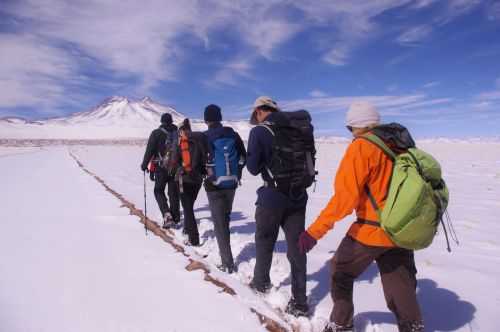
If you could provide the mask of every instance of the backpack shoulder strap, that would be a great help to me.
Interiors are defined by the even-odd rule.
[[[393,161],[397,158],[396,154],[385,144],[383,140],[378,137],[377,135],[370,133],[358,137],[361,139],[364,139],[370,142],[378,147]]]
[[[370,142],[375,145],[379,148],[393,161],[397,158],[396,154],[385,144],[383,140],[376,135],[371,133],[369,133],[359,137],[360,139],[364,139]],[[370,202],[377,215],[380,223],[381,220],[381,212],[380,208],[377,203],[367,184],[366,183],[364,190],[367,195]]]
[[[268,130],[272,135],[273,136],[275,136],[275,132],[273,130],[271,126],[273,125],[269,122],[264,122],[256,126],[261,127],[262,127]]]

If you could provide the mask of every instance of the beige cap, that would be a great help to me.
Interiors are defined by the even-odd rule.
[[[256,109],[260,107],[265,106],[275,109],[280,112],[280,109],[277,104],[274,100],[267,96],[259,96],[255,101],[253,105],[253,111],[251,116],[250,123],[254,125],[259,124],[257,123],[256,114]]]

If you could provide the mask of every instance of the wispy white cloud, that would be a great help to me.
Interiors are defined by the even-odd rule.
[[[496,21],[500,20],[500,2],[491,2],[489,6],[486,9],[486,15],[488,19],[492,21]]]
[[[438,2],[438,0],[416,0],[412,6],[412,8],[416,9],[420,9],[428,7]]]
[[[440,105],[452,103],[454,99],[446,98],[429,98],[423,94],[415,94],[413,95],[390,95],[372,96],[368,95],[364,96],[351,96],[333,97],[311,98],[292,100],[280,101],[279,104],[284,110],[306,109],[311,110],[313,113],[318,114],[333,112],[345,112],[352,102],[362,100],[370,102],[377,106],[383,115],[408,115],[413,111],[419,109],[428,109]]]
[[[0,44],[2,48],[0,55],[0,108],[37,105],[41,110],[53,107],[64,96],[66,91],[65,86],[60,84],[59,80],[63,79],[69,84],[78,78],[74,69],[75,64],[71,57],[62,50],[45,43],[35,36],[27,34],[20,35],[8,34],[0,34]]]
[[[310,91],[309,95],[314,98],[318,98],[327,97],[328,95],[327,93],[321,90],[317,89]]]
[[[496,90],[483,92],[477,95],[476,98],[482,101],[500,100],[500,89],[498,90]]]
[[[424,89],[428,89],[439,85],[442,83],[438,81],[432,81],[427,83],[422,86]]]
[[[331,65],[340,66],[346,65],[349,61],[349,57],[351,50],[351,46],[346,44],[340,44],[339,46],[335,47],[329,51],[323,56],[323,60]]]
[[[429,25],[420,25],[411,28],[405,31],[396,39],[398,43],[402,44],[403,45],[412,45],[416,44],[420,42],[431,34],[433,28]]]
[[[446,3],[446,8],[444,12],[437,17],[436,16],[435,22],[441,25],[446,24],[459,17],[468,13],[476,8],[481,4],[481,0],[448,0]]]
[[[253,78],[252,74],[252,70],[254,65],[254,57],[238,57],[226,63],[221,65],[219,69],[211,79],[204,81],[205,85],[213,87],[219,87],[222,85],[228,85],[235,86],[239,84],[242,79],[249,79]]]
[[[375,20],[377,16],[387,11],[410,3],[410,0],[405,0],[349,1],[335,0],[318,2],[313,0],[295,0],[294,5],[305,13],[307,19],[318,25],[327,25],[332,27],[336,31],[332,35],[331,47],[323,54],[323,60],[328,63],[336,66],[340,66],[348,64],[353,52],[365,42],[375,36],[379,27]]]
[[[389,85],[386,89],[387,91],[392,93],[393,92],[397,91],[399,89],[399,85],[397,84],[393,84]]]

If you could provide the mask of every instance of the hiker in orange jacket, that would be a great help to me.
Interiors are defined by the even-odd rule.
[[[351,225],[346,236],[341,242],[332,260],[331,293],[334,305],[330,318],[330,322],[323,332],[346,331],[353,331],[353,284],[355,279],[375,260],[379,268],[385,297],[388,307],[396,316],[400,332],[417,332],[424,331],[420,310],[416,296],[416,269],[414,261],[413,251],[396,247],[389,237],[380,226],[376,212],[373,208],[367,193],[370,191],[378,206],[383,209],[392,173],[392,161],[381,149],[365,139],[355,139],[366,133],[379,124],[380,116],[374,106],[369,103],[360,101],[351,105],[346,117],[347,127],[355,138],[348,147],[336,175],[334,186],[335,193],[315,221],[299,238],[299,249],[307,253],[334,225],[338,221],[356,211],[357,220]]]

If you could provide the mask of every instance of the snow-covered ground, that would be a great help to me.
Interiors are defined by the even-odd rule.
[[[231,296],[203,280],[202,272],[185,272],[187,260],[158,238],[144,235],[143,226],[91,177],[81,171],[68,153],[69,148],[87,168],[102,178],[111,187],[139,207],[143,206],[143,179],[139,167],[144,148],[133,146],[82,146],[17,152],[15,148],[2,149],[0,161],[2,216],[0,275],[0,331],[263,331],[250,307],[279,320],[270,308],[284,308],[290,295],[289,268],[283,234],[278,238],[271,274],[274,290],[265,298],[256,297],[245,285],[251,278],[255,261],[254,230],[254,210],[255,192],[261,180],[246,173],[236,196],[231,227],[233,252],[239,267],[238,275],[226,275],[212,269],[211,274],[232,287],[238,295]],[[418,294],[424,315],[427,331],[495,331],[500,297],[497,281],[500,274],[500,143],[440,142],[423,142],[420,147],[434,155],[442,164],[451,193],[450,213],[460,240],[460,246],[452,245],[453,253],[447,253],[443,233],[439,233],[431,247],[416,253],[419,283]],[[310,320],[302,318],[292,322],[303,331],[320,331],[330,312],[332,303],[329,294],[329,261],[353,218],[349,217],[339,223],[308,255],[308,295],[313,314]],[[374,263],[355,284],[356,325],[360,331],[397,331],[392,315],[385,305],[377,268]],[[316,192],[311,191],[306,223],[312,222],[331,195],[333,177],[346,143],[319,143],[318,162],[319,176]],[[189,253],[213,267],[219,259],[205,193],[202,189],[195,208],[203,246]],[[148,182],[148,211],[151,218],[159,220],[160,214],[152,194],[152,183]]]

